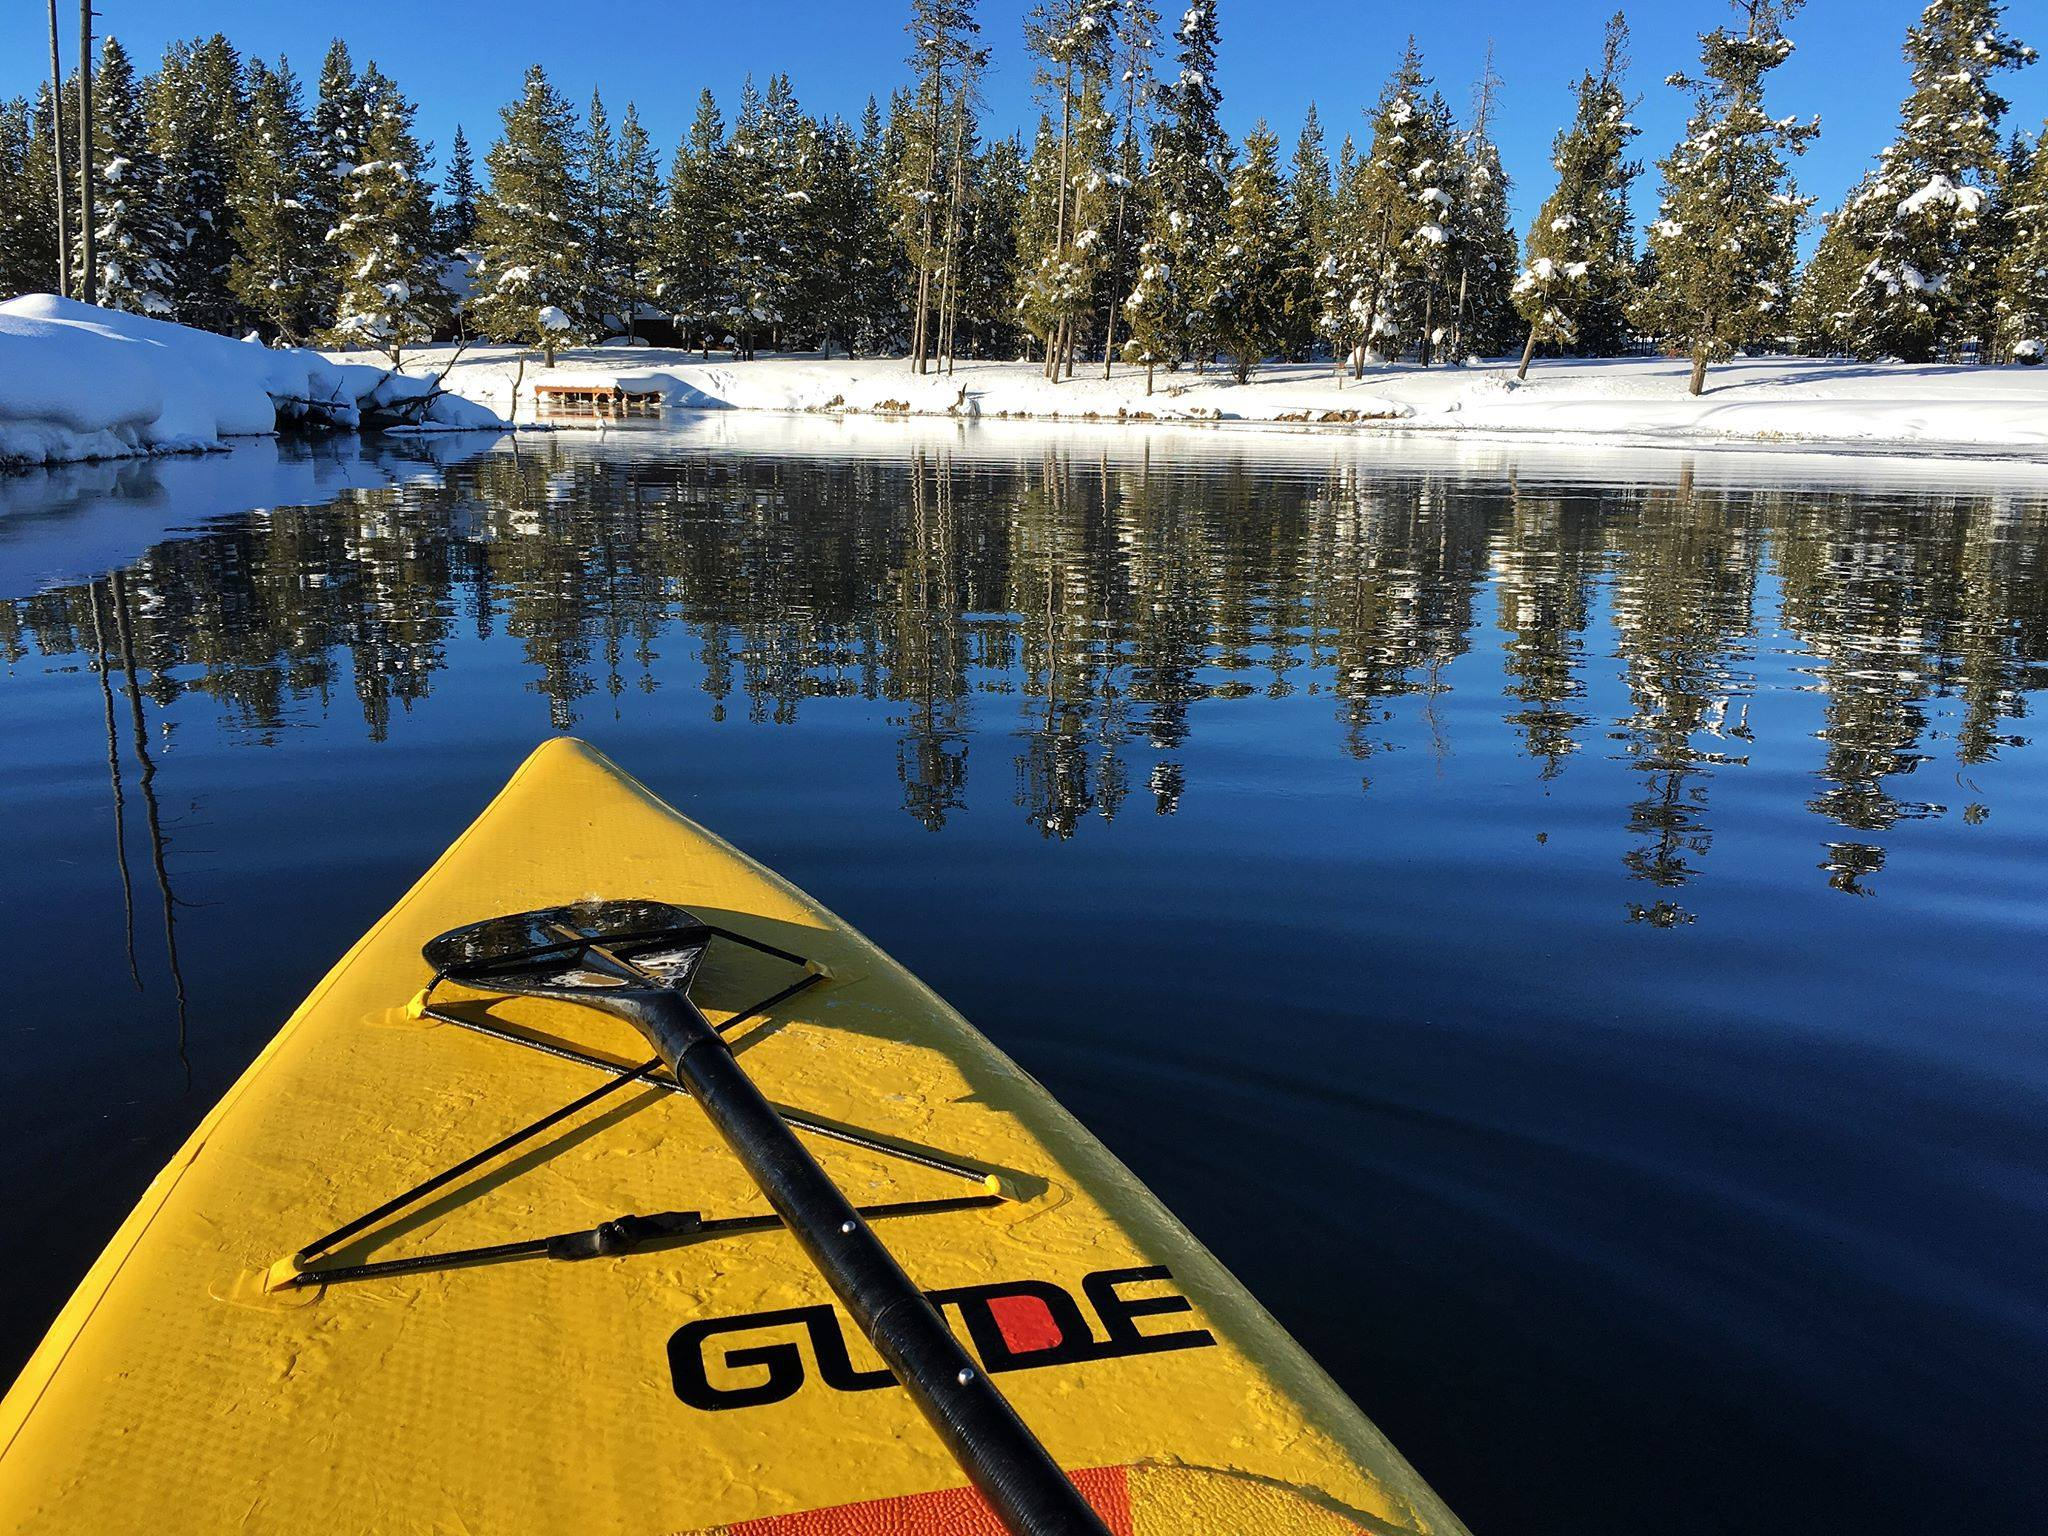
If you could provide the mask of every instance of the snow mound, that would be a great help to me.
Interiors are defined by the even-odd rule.
[[[337,365],[314,350],[272,347],[49,295],[36,293],[0,303],[0,464],[35,464],[221,448],[232,437],[273,434],[281,422],[311,418],[336,427],[358,426],[366,409],[417,398],[417,408],[400,414],[402,424],[416,429],[502,426],[496,413],[448,395],[433,396],[433,383],[370,367]]]

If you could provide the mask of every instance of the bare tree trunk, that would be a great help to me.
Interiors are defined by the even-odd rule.
[[[1461,363],[1467,353],[1464,330],[1469,280],[1469,265],[1461,266],[1457,302],[1452,333],[1453,347],[1452,361],[1454,365]]]
[[[1537,339],[1536,328],[1532,325],[1522,354],[1517,374],[1518,381],[1525,380],[1533,354]]]
[[[1693,354],[1691,375],[1688,388],[1691,395],[1696,396],[1702,395],[1707,366],[1707,355],[1704,346],[1696,346]]]
[[[69,221],[64,144],[61,123],[61,94],[62,88],[57,0],[49,0],[50,58],[50,89],[55,177],[57,260],[57,282],[55,291],[61,298],[70,294],[70,254]]]
[[[1056,258],[1065,246],[1070,156],[1073,80],[1073,64],[1068,60],[1062,82],[1062,120],[1060,146],[1060,183],[1056,209],[1056,226],[1054,248]],[[1066,321],[1063,317],[1056,325],[1054,343],[1049,345],[1046,376],[1049,382],[1057,382],[1060,376],[1060,341],[1064,335]]]
[[[1146,394],[1148,398],[1153,394],[1154,386],[1154,373],[1156,365],[1148,356],[1146,367]]]
[[[1425,368],[1430,367],[1434,354],[1433,323],[1435,288],[1433,283],[1426,292],[1424,320],[1418,350],[1420,365]]]
[[[93,13],[91,0],[80,0],[79,119],[80,141],[79,165],[80,187],[80,269],[78,295],[82,302],[93,305],[97,297],[96,242],[94,199],[93,133],[91,96],[92,86]]]

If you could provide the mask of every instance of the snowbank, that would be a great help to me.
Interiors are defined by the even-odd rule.
[[[513,347],[466,350],[448,375],[447,388],[522,423],[535,419],[534,384],[661,391],[672,410],[734,409],[969,420],[1005,419],[1511,434],[1647,445],[1789,443],[1813,446],[1985,451],[2048,458],[2048,369],[1871,363],[1791,358],[1740,359],[1714,367],[1699,398],[1687,394],[1688,361],[1662,358],[1538,361],[1522,383],[1506,362],[1460,368],[1371,365],[1362,380],[1339,379],[1328,365],[1270,365],[1240,386],[1226,373],[1160,372],[1148,397],[1143,370],[1119,366],[1107,381],[1097,363],[1054,385],[1032,363],[961,363],[954,374],[915,375],[903,360],[780,356],[740,362],[668,349],[565,349],[553,371]],[[422,369],[446,365],[446,348],[420,356]],[[553,416],[556,425],[578,425],[575,416]]]
[[[341,428],[359,424],[365,413],[418,401],[416,408],[395,411],[414,430],[502,427],[495,414],[458,396],[430,396],[433,382],[365,364],[339,365],[310,349],[274,348],[44,294],[0,302],[0,464],[38,464],[219,448],[228,437],[273,434],[281,420],[312,419]]]

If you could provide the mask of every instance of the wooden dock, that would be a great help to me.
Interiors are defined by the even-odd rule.
[[[542,382],[532,386],[536,410],[540,414],[572,414],[622,418],[637,415],[655,416],[661,413],[663,394],[658,390],[629,390],[617,385],[558,384]]]

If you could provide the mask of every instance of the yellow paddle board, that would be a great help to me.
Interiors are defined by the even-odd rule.
[[[1458,1521],[1347,1398],[1157,1200],[1038,1085],[919,982],[813,900],[673,811],[587,746],[544,744],[462,837],[326,977],[151,1185],[0,1404],[0,1529],[43,1532],[741,1533],[745,1536],[1000,1536],[1000,1526],[691,1101],[655,1075],[630,1081],[305,1263],[290,1258],[308,1244],[642,1063],[648,1049],[626,1026],[563,1001],[482,997],[442,987],[423,1011],[424,942],[461,923],[590,897],[651,898],[819,963],[825,978],[777,1001],[794,973],[771,955],[723,943],[708,953],[693,992],[713,1022],[745,1016],[729,1035],[741,1063],[778,1106],[1117,1536],[1463,1531]],[[655,1239],[595,1258],[550,1257],[528,1241],[669,1211],[696,1214]]]

